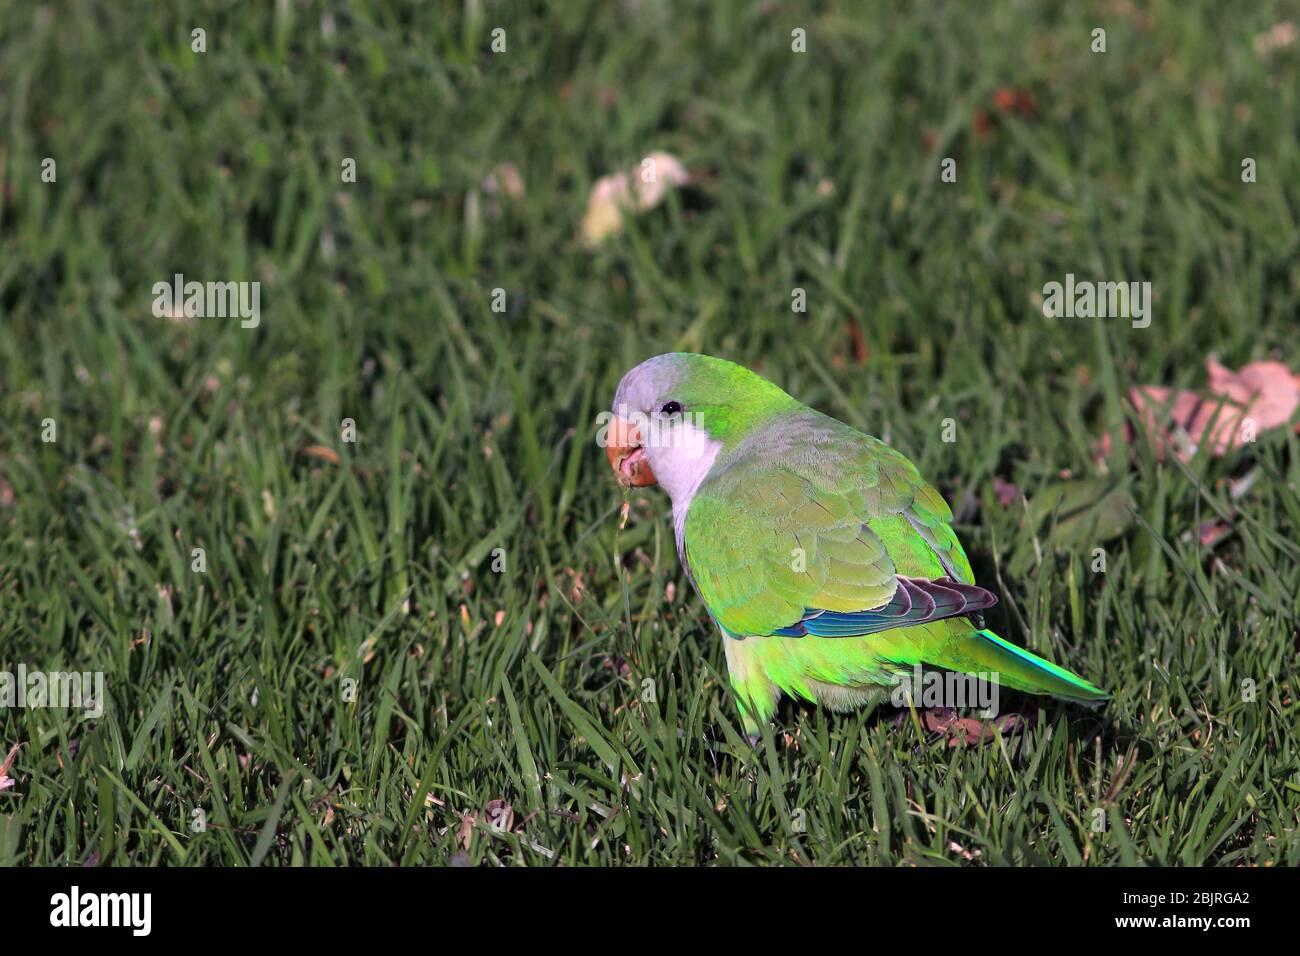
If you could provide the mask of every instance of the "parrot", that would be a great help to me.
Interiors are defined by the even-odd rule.
[[[987,630],[982,612],[996,603],[996,595],[975,584],[971,564],[952,527],[952,510],[907,458],[884,442],[803,404],[770,381],[741,365],[711,355],[677,352],[651,357],[623,375],[597,437],[619,482],[627,488],[659,486],[669,495],[676,550],[684,571],[721,633],[731,692],[751,741],[773,719],[783,695],[843,712],[862,707],[921,667],[984,676],[1001,687],[1098,705],[1111,697],[1105,690]]]

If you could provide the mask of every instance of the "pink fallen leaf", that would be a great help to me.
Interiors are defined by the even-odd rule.
[[[1213,455],[1219,456],[1254,440],[1261,433],[1287,424],[1300,406],[1300,378],[1281,362],[1267,361],[1251,363],[1234,372],[1211,356],[1207,360],[1208,381],[1207,394],[1152,385],[1137,386],[1130,391],[1129,397],[1143,427],[1155,444],[1157,457],[1163,460],[1171,449],[1183,461],[1189,460],[1201,446],[1207,446]],[[1098,449],[1103,458],[1110,450],[1109,436],[1103,436]],[[1132,441],[1132,431],[1126,427],[1125,439]]]
[[[1253,418],[1261,431],[1281,426],[1287,423],[1300,405],[1300,376],[1295,375],[1281,362],[1263,361],[1248,364],[1235,373],[1210,357],[1207,361],[1210,390],[1243,407],[1247,416]]]
[[[992,483],[995,494],[999,502],[1004,508],[1009,506],[1019,497],[1020,492],[1017,486],[1013,483],[1005,480],[998,476],[994,476]]]
[[[1226,522],[1216,520],[1201,523],[1197,530],[1197,535],[1200,543],[1203,547],[1212,548],[1230,533],[1232,529]]]

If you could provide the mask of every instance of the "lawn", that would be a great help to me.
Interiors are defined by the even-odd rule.
[[[1207,361],[1300,363],[1300,40],[1274,26],[1299,19],[1294,3],[747,3],[319,3],[139,5],[72,2],[0,10],[0,670],[102,673],[103,715],[40,706],[0,708],[0,758],[20,743],[0,788],[0,863],[134,865],[522,864],[1291,865],[1299,864],[1300,442],[1292,420],[1225,454],[1164,455],[1128,402],[1135,385],[1205,389]],[[1114,691],[1105,709],[1012,698],[1030,719],[983,745],[966,745],[891,706],[843,716],[787,700],[757,747],[747,743],[727,687],[722,641],[678,564],[663,493],[637,489],[627,513],[595,436],[622,373],[651,354],[702,351],[755,367],[803,401],[894,444],[946,496],[981,583],[1000,594],[990,628]],[[580,231],[592,186],[656,150],[678,156],[692,180],[594,245]],[[1151,282],[1151,320],[1045,317],[1043,287],[1067,277]],[[155,283],[260,281],[260,320],[155,313]],[[523,195],[484,183],[504,162],[518,170]]]

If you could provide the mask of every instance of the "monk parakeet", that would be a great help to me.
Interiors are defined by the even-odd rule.
[[[1003,687],[1083,701],[1106,700],[1103,690],[984,629],[981,611],[997,602],[993,594],[975,584],[970,563],[951,526],[951,509],[906,457],[879,440],[808,407],[757,374],[732,362],[698,354],[672,353],[650,358],[627,373],[619,384],[604,441],[609,462],[625,486],[659,485],[670,495],[677,551],[687,574],[722,633],[731,686],[751,738],[774,713],[782,693],[844,711],[862,705],[920,664],[988,677]]]

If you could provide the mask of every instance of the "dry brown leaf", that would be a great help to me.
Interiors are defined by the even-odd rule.
[[[300,454],[310,457],[321,459],[335,465],[339,465],[341,460],[337,452],[327,446],[315,445],[305,447],[300,450]]]
[[[3,763],[0,763],[0,791],[12,788],[16,783],[15,779],[8,775],[18,751],[23,744],[17,742],[9,751]]]
[[[466,814],[461,817],[460,825],[458,829],[457,838],[461,845],[465,850],[469,849],[472,839],[476,818],[475,814]]]
[[[970,746],[992,740],[998,731],[1006,735],[1034,725],[1037,720],[1037,709],[1027,713],[1007,713],[991,720],[983,720],[972,717],[959,717],[955,711],[949,708],[932,708],[923,711],[923,725],[932,732],[941,733],[948,737],[948,747]]]

